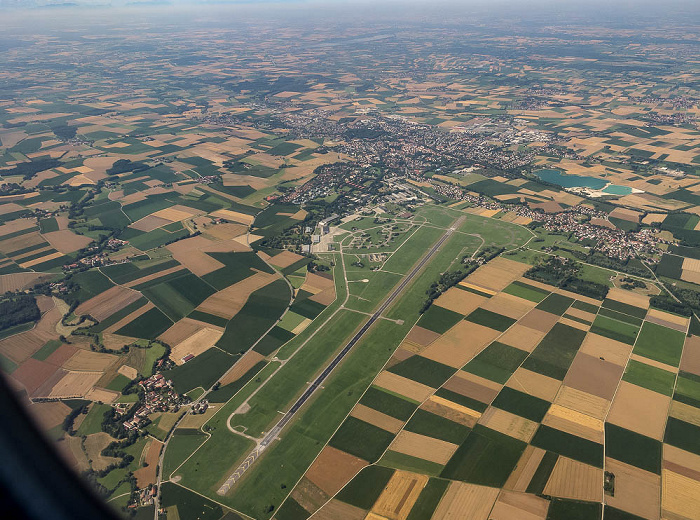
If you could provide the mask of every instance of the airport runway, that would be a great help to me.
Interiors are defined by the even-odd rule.
[[[286,424],[291,420],[298,411],[320,386],[353,347],[410,282],[430,259],[439,248],[463,221],[465,217],[460,217],[423,257],[416,267],[403,279],[399,285],[385,300],[382,304],[346,345],[318,376],[279,421],[264,437],[238,468],[233,472],[217,492],[220,495],[225,495],[236,482],[255,461],[259,456],[277,437]]]

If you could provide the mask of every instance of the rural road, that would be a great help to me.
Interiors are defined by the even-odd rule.
[[[216,493],[224,496],[231,488],[252,465],[262,452],[276,439],[280,432],[337,366],[374,323],[418,273],[440,247],[452,234],[466,217],[460,217],[443,235],[388,297],[384,301],[378,309],[372,314],[370,318],[350,340],[346,345],[318,376],[285,414],[282,418],[265,436],[241,464],[222,485]]]

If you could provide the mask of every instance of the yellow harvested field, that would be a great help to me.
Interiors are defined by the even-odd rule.
[[[510,378],[506,384],[509,387],[550,402],[555,398],[561,385],[561,382],[553,378],[519,367]]]
[[[494,291],[500,291],[506,287],[513,281],[519,278],[529,269],[529,265],[522,263],[506,259],[502,257],[497,257],[479,268],[467,278],[467,282],[488,288]]]
[[[650,308],[647,314],[647,318],[652,317],[684,327],[688,327],[689,318],[682,316],[680,316],[659,310]]]
[[[509,328],[499,339],[500,342],[531,353],[546,333],[542,331],[516,323]]]
[[[445,308],[464,315],[469,314],[487,300],[488,298],[454,287],[452,287],[435,300],[434,304],[440,307]]]
[[[610,458],[605,459],[605,469],[615,475],[615,491],[614,496],[605,496],[606,504],[649,520],[658,519],[661,505],[661,487],[660,476]]]
[[[137,291],[133,290],[117,285],[90,299],[79,305],[75,310],[76,316],[89,315],[99,321],[103,320],[125,307],[139,299],[142,295]]]
[[[133,380],[134,379],[138,376],[138,371],[134,368],[127,365],[123,365],[118,368],[118,373],[123,375],[128,378]]]
[[[610,406],[610,402],[604,399],[585,392],[568,387],[563,385],[560,389],[553,403],[558,404],[563,407],[578,411],[596,418],[602,420],[604,419]]]
[[[92,461],[92,468],[97,471],[101,471],[111,464],[118,464],[122,459],[115,457],[111,457],[100,455],[103,449],[112,442],[116,440],[107,433],[103,432],[99,432],[87,436],[84,442],[87,457]]]
[[[700,520],[700,502],[697,497],[700,497],[700,481],[695,480],[677,473],[663,469],[662,474],[662,514],[666,515],[673,520],[679,519]]]
[[[691,271],[696,273],[700,273],[700,259],[684,258],[682,265],[683,270]]]
[[[377,386],[406,397],[415,401],[421,402],[428,398],[434,392],[433,388],[391,372],[383,371],[378,375],[373,384]]]
[[[528,445],[523,452],[515,468],[504,485],[504,489],[513,491],[522,492],[526,491],[529,484],[540,464],[546,452],[543,449]]]
[[[60,257],[64,254],[60,252],[56,252],[39,258],[22,263],[18,264],[21,268],[29,268],[35,265],[37,265]]]
[[[563,317],[559,319],[559,323],[584,331],[588,331],[590,329],[590,325],[584,324],[580,322]]]
[[[646,309],[649,307],[649,297],[641,294],[626,290],[617,288],[611,288],[608,293],[607,298],[630,305]],[[699,265],[700,261],[698,261]]]
[[[658,223],[662,223],[668,214],[666,213],[649,213],[643,218],[641,222],[646,225],[652,225]]]
[[[673,417],[694,425],[700,427],[700,408],[695,407],[678,401],[672,400],[670,405],[669,416]]]
[[[449,486],[445,494],[439,504],[431,520],[488,520],[490,512],[499,494],[499,489],[458,482],[452,482]]]
[[[466,320],[461,320],[443,335],[428,346],[421,354],[422,356],[458,369],[465,365],[487,345],[502,333],[498,331]]]
[[[175,345],[190,337],[202,329],[210,327],[217,328],[209,324],[192,319],[190,318],[183,318],[176,323],[159,336],[159,338],[170,345]]]
[[[467,281],[460,281],[459,285],[464,287],[470,289],[476,290],[490,295],[494,295],[497,294],[497,291],[494,291],[485,287],[483,287]]]
[[[499,293],[488,300],[485,304],[481,305],[482,308],[517,320],[526,314],[533,308],[536,306],[536,303],[505,293]]]
[[[79,349],[76,353],[63,363],[62,368],[69,371],[80,371],[91,372],[104,371],[118,360],[118,356],[81,349]]]
[[[619,386],[606,421],[635,432],[662,441],[666,424],[667,414],[671,398],[645,388],[622,381]]]
[[[211,213],[211,217],[220,218],[231,221],[244,224],[250,226],[254,222],[255,218],[253,216],[238,212],[224,209],[222,209]]]
[[[224,333],[219,330],[211,328],[203,328],[188,338],[174,346],[169,357],[178,365],[184,364],[182,359],[190,354],[196,357],[215,345],[215,344]]]
[[[304,331],[310,324],[313,321],[309,318],[307,318],[298,325],[292,330],[292,334],[297,335]]]
[[[467,414],[450,406],[456,404],[449,401],[450,407],[440,402],[432,400],[432,398],[423,403],[423,405],[419,408],[468,427],[471,428],[478,422],[478,416],[473,414],[479,414],[471,409],[467,409],[471,413]]]
[[[203,312],[230,319],[243,307],[251,293],[263,287],[277,279],[277,275],[266,273],[258,272],[212,295],[202,302],[197,308],[197,310]]]
[[[682,270],[681,276],[681,280],[697,284],[700,284],[700,272],[687,270]]]
[[[400,432],[389,447],[390,450],[433,462],[443,465],[447,463],[458,447],[458,445],[437,439],[404,430]]]
[[[545,520],[546,518],[549,505],[549,501],[534,495],[503,490],[500,494],[496,503],[493,508],[489,517],[490,520]]]
[[[178,428],[189,429],[199,429],[214,415],[219,411],[221,405],[215,404],[210,404],[205,413],[195,414],[188,413],[178,425]],[[161,419],[158,426],[160,427],[165,422]],[[170,421],[165,421],[166,425]]]
[[[285,268],[304,258],[290,251],[284,251],[272,257],[268,261],[271,265],[281,268]]]
[[[85,399],[93,401],[99,401],[105,403],[113,403],[119,398],[120,394],[119,392],[94,387],[85,394]]]
[[[387,415],[361,404],[357,404],[353,409],[350,415],[354,417],[396,435],[402,428],[405,422]]]
[[[562,498],[601,502],[603,497],[603,470],[565,457],[560,456],[557,461],[543,492],[546,495]]]
[[[43,236],[58,252],[66,254],[74,252],[85,247],[93,241],[92,239],[84,235],[78,235],[68,229],[56,231],[43,234]]]
[[[465,415],[478,419],[482,416],[481,412],[476,411],[464,406],[439,396],[434,395],[429,398],[428,402],[429,401],[438,404]]]
[[[202,212],[186,206],[178,205],[171,206],[173,207],[163,209],[153,213],[153,216],[167,220],[171,222],[175,222],[185,220],[202,213]]]
[[[603,443],[604,437],[604,425],[602,420],[584,414],[580,412],[563,407],[557,404],[553,404],[549,409],[542,421],[543,424],[564,432],[598,443]]]
[[[538,423],[497,408],[489,407],[483,414],[479,420],[479,424],[509,436],[520,440],[529,443],[536,431],[539,425]]]
[[[621,366],[626,366],[628,359],[633,348],[633,346],[595,334],[588,334],[581,345],[580,352],[597,358],[601,358],[608,362]]]
[[[104,372],[69,372],[58,381],[51,390],[49,397],[58,398],[80,398],[85,396],[101,377]]]
[[[206,227],[203,231],[207,238],[211,238],[218,240],[225,241],[234,239],[236,250],[237,251],[247,250],[246,234],[248,229],[247,225],[236,223],[221,223],[215,225]],[[256,240],[256,235],[250,234],[250,241],[253,242]],[[243,242],[239,242],[239,239],[243,239]]]
[[[429,480],[427,476],[400,470],[397,470],[393,475],[387,484],[384,490],[375,503],[371,512],[377,515],[380,519],[393,520],[405,520],[410,512],[422,490]]]

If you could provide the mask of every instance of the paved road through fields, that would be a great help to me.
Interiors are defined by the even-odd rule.
[[[461,216],[443,235],[423,257],[420,261],[385,300],[377,310],[372,314],[370,318],[350,340],[346,345],[318,376],[285,414],[279,422],[270,430],[242,463],[229,477],[217,491],[218,495],[225,495],[230,489],[252,465],[262,452],[274,441],[285,426],[344,358],[353,347],[410,282],[430,259],[439,248],[466,218]]]

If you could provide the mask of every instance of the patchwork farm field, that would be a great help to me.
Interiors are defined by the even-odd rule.
[[[509,511],[509,518],[597,518],[604,503],[607,518],[659,518],[680,508],[676,498],[686,492],[679,482],[696,471],[693,461],[700,455],[700,448],[691,440],[700,412],[700,400],[690,396],[700,371],[682,360],[695,359],[698,341],[687,333],[690,320],[652,308],[648,299],[615,288],[605,300],[598,300],[527,279],[528,266],[500,257],[477,269],[461,284],[440,296],[418,321],[353,408],[274,516],[280,520],[315,517],[330,518],[343,508],[351,508],[358,517],[380,515],[399,481],[415,482],[393,514],[406,518],[445,518],[458,513],[460,518],[500,518],[498,511]],[[647,501],[632,498],[643,481]],[[507,296],[511,306],[489,304]],[[658,325],[683,322],[685,330]],[[329,467],[330,454],[338,461]]]

